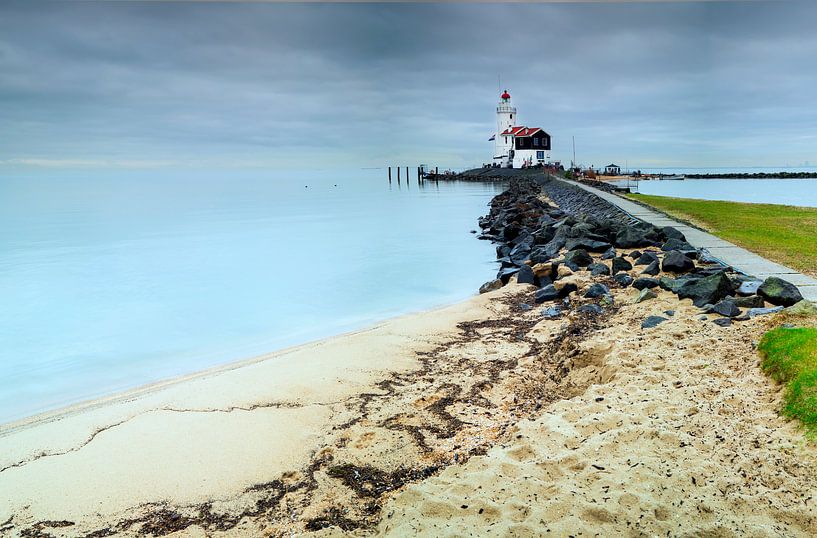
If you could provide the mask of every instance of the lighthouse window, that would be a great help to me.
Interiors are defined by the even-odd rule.
[[[510,119],[513,119],[513,114],[510,114]]]
[[[536,152],[537,158],[537,160],[543,160],[544,158],[544,151],[538,151]]]

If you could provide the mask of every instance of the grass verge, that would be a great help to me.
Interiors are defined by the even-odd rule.
[[[812,276],[817,276],[817,208],[810,208],[768,204],[758,204],[688,199],[636,194],[630,194],[631,198],[656,208],[666,213],[691,222],[715,235],[761,255]]]
[[[786,385],[782,413],[788,417],[798,419],[805,427],[810,438],[817,438],[817,329],[808,327],[802,328],[779,327],[766,332],[757,347],[762,359],[761,364],[762,369],[776,380]]]

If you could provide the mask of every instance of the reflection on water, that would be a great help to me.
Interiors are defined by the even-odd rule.
[[[5,178],[0,185],[0,367],[0,422],[47,409],[363,326],[373,320],[460,300],[470,295],[495,273],[493,246],[469,234],[501,184],[460,183],[389,183],[383,169],[350,173],[222,174],[117,173],[67,177]]]

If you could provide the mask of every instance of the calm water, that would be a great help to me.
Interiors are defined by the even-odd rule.
[[[363,326],[379,319],[465,299],[495,274],[494,247],[469,233],[501,185],[466,183],[389,186],[384,171],[365,170],[351,173],[323,172],[276,175],[233,173],[203,175],[149,172],[86,175],[82,177],[0,178],[0,422]]]
[[[638,192],[644,194],[696,199],[778,204],[800,206],[817,207],[817,179],[686,179],[682,181],[638,181]],[[616,183],[626,185],[625,181]]]

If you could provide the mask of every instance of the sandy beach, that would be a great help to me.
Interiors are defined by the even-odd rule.
[[[773,320],[758,318],[725,329],[697,318],[697,308],[663,290],[655,301],[630,305],[632,290],[616,290],[616,312],[594,318],[575,313],[561,319],[544,320],[532,301],[534,286],[514,285],[441,310],[394,319],[368,330],[323,341],[4,430],[0,442],[0,519],[4,533],[20,537],[27,528],[55,536],[142,534],[207,535],[371,534],[454,536],[489,533],[510,536],[595,534],[609,535],[806,536],[817,532],[815,500],[817,453],[794,424],[777,416],[779,389],[760,372],[752,345]],[[676,315],[655,329],[640,329],[643,316],[673,309]],[[593,282],[587,272],[565,278],[584,289]]]
[[[542,286],[518,283],[515,275],[503,287],[448,307],[392,319],[369,328],[0,427],[0,534],[11,536],[254,536],[331,535],[458,536],[813,536],[817,531],[817,452],[797,424],[779,416],[781,388],[761,372],[755,345],[765,331],[786,321],[780,313],[731,322],[659,286],[640,292],[629,284],[643,269],[634,260],[647,254],[671,259],[670,253],[619,248],[615,258],[599,257],[592,271],[567,267],[580,253],[573,250],[562,262],[535,264],[526,274]],[[526,188],[496,199],[491,218],[480,223],[489,232],[512,211],[535,223],[555,201]],[[560,186],[548,187],[564,206],[609,211]],[[551,290],[568,297],[555,303],[536,304],[551,277]],[[726,280],[723,271],[703,265],[695,269]],[[584,296],[594,286],[605,290],[602,299]],[[656,327],[643,326],[650,315],[664,318]],[[800,324],[817,324],[816,319],[799,319]],[[574,225],[585,234],[587,223]]]

